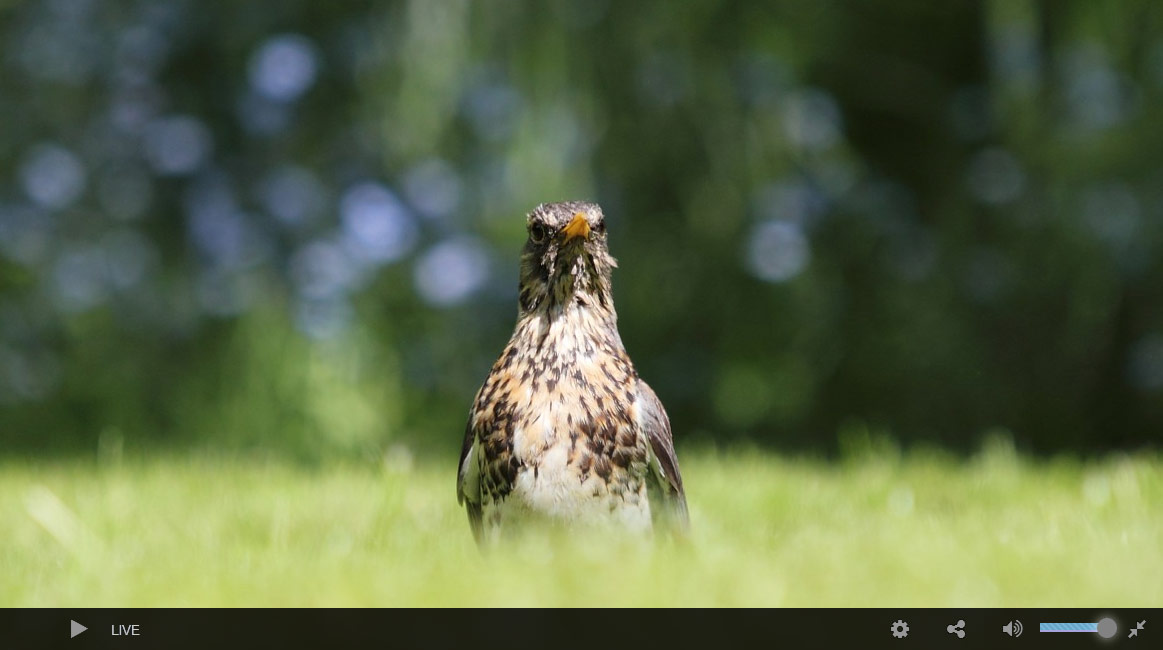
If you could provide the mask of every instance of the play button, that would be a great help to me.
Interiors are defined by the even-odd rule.
[[[80,634],[84,632],[89,628],[73,620],[70,621],[71,624],[70,629],[71,631],[70,638],[73,638]]]

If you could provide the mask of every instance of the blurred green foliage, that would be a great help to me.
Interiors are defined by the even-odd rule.
[[[1043,451],[1157,445],[1163,420],[1163,7],[1153,0],[920,2],[503,2],[318,3],[53,0],[0,7],[0,454],[191,445],[277,450],[303,458],[377,454],[394,443],[449,452],[458,445],[467,405],[512,326],[522,215],[539,202],[590,197],[606,208],[616,257],[615,296],[627,349],[670,410],[678,440],[835,450],[856,431],[886,430],[903,440],[968,450],[988,430],[1009,430],[1021,448]]]

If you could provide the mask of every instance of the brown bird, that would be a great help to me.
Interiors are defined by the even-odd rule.
[[[584,202],[542,203],[527,216],[528,238],[521,256],[518,318],[513,335],[475,397],[466,429],[457,479],[458,501],[465,505],[476,542],[494,539],[520,519],[538,518],[566,524],[608,522],[627,529],[685,531],[688,521],[685,496],[666,412],[652,389],[639,377],[620,339],[611,291],[611,274],[617,263],[608,251],[605,220],[599,205]]]

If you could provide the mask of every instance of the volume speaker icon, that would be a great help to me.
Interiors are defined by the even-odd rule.
[[[1023,631],[1023,626],[1021,622],[1017,620],[1012,620],[1001,628],[1003,632],[1013,637],[1020,637]]]

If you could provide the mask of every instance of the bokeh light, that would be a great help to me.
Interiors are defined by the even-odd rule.
[[[757,225],[749,241],[746,258],[749,270],[757,277],[768,282],[781,283],[791,280],[800,274],[807,266],[811,258],[810,246],[806,236],[798,224],[790,221],[774,219],[764,221]]]
[[[160,118],[149,123],[143,137],[144,156],[155,172],[161,175],[184,175],[197,171],[207,160],[212,148],[212,139],[208,128],[199,120],[191,116],[178,115]]]
[[[403,177],[403,186],[405,194],[410,204],[426,217],[442,218],[451,216],[460,205],[462,189],[460,179],[456,171],[445,161],[438,159],[428,159],[411,168]]]
[[[415,285],[418,292],[425,300],[434,305],[444,307],[459,303],[486,285],[490,274],[489,256],[484,245],[475,239],[462,238],[442,242],[432,247],[418,259],[415,269]]]
[[[363,262],[375,265],[393,262],[410,252],[417,242],[419,232],[413,216],[391,191],[382,185],[374,182],[365,182],[353,186],[344,192],[340,202],[340,212],[343,229],[343,240],[351,253]]]
[[[103,252],[99,247],[85,244],[74,244],[67,247],[55,262],[53,270],[54,297],[59,308],[66,312],[78,312],[91,308],[103,301],[107,294],[108,288],[105,282],[105,261]]]
[[[68,206],[78,199],[85,188],[87,180],[86,170],[78,157],[65,148],[50,144],[42,144],[33,148],[26,156],[20,171],[21,181],[27,196],[42,207],[60,209]]]
[[[273,37],[264,42],[251,57],[249,68],[250,83],[257,92],[270,99],[278,101],[291,101],[297,99],[311,87],[315,81],[318,66],[316,50],[309,39],[297,34],[286,34]]]
[[[314,241],[295,253],[290,260],[290,271],[292,279],[300,295],[307,299],[318,300],[333,298],[344,294],[356,287],[361,278],[360,268],[356,268],[343,245],[329,241]]]
[[[828,93],[818,89],[804,89],[791,94],[786,100],[784,112],[784,128],[788,140],[798,147],[808,150],[824,150],[836,144],[841,137],[843,126],[839,108]]]

